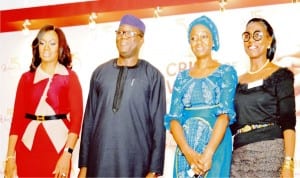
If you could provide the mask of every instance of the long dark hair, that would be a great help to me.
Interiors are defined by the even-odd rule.
[[[61,29],[56,27],[52,25],[45,25],[45,26],[41,28],[32,43],[32,54],[33,52],[32,62],[30,66],[30,71],[35,71],[38,66],[40,65],[41,61],[39,49],[39,42],[41,38],[45,33],[46,32],[51,31],[55,31],[58,37],[59,50],[58,61],[59,63],[63,65],[67,68],[71,69],[72,67],[71,62],[72,64],[72,57],[70,49],[66,39],[65,35]]]
[[[263,26],[265,26],[268,33],[272,38],[272,40],[270,48],[267,49],[267,56],[265,57],[271,61],[273,60],[276,50],[276,40],[274,32],[272,26],[267,22],[268,21],[262,18],[253,18],[248,21],[247,25],[248,27],[248,24],[255,22],[259,22],[263,24],[265,25]]]

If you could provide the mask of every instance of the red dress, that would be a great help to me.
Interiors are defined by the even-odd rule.
[[[13,115],[10,132],[10,135],[18,135],[18,140],[16,146],[16,152],[17,174],[20,177],[52,177],[54,176],[53,172],[57,162],[64,149],[68,133],[72,132],[73,133],[79,134],[81,128],[83,108],[83,101],[81,85],[75,72],[67,69],[63,65],[58,64],[54,75],[50,76],[42,71],[39,66],[35,72],[27,72],[22,75],[18,85],[15,102]],[[42,121],[38,121],[25,118],[26,113],[38,115],[44,115],[67,114],[67,119],[62,119]]]

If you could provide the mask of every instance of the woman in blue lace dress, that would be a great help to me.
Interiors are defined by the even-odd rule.
[[[235,115],[233,102],[237,83],[237,75],[235,69],[229,65],[221,64],[212,58],[212,50],[218,51],[219,47],[218,32],[214,23],[207,16],[201,16],[193,21],[189,26],[188,33],[188,37],[191,48],[196,58],[196,60],[192,68],[179,73],[175,81],[172,93],[172,97],[170,111],[165,117],[165,127],[169,129],[174,139],[178,146],[175,153],[174,168],[174,177],[191,177],[196,175],[196,177],[229,177],[232,148],[232,135],[229,127],[235,120]]]

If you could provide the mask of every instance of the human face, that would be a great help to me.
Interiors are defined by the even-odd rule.
[[[58,37],[55,31],[51,30],[44,33],[39,40],[39,52],[42,62],[57,62],[58,60],[59,50],[59,46]]]
[[[201,58],[206,56],[210,56],[213,44],[212,35],[209,29],[202,25],[197,25],[193,27],[190,34],[190,45],[193,52],[197,58]]]
[[[244,47],[245,51],[250,58],[253,59],[259,58],[266,57],[267,49],[270,45],[272,41],[272,39],[269,35],[264,24],[260,22],[253,22],[249,24],[248,24],[245,31],[242,36],[244,43]]]
[[[138,56],[139,51],[143,43],[143,37],[140,31],[136,28],[132,26],[128,25],[121,25],[117,31],[116,34],[116,43],[119,53],[120,56],[124,58],[129,58],[133,56]]]

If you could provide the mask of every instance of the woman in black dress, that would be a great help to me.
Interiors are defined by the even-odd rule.
[[[266,20],[259,18],[253,18],[247,23],[245,32],[243,34],[244,48],[250,60],[250,69],[244,74],[239,77],[239,82],[236,93],[235,101],[237,117],[237,121],[232,128],[234,136],[234,147],[232,164],[231,169],[231,177],[293,177],[293,159],[295,148],[295,126],[296,122],[295,109],[294,82],[294,77],[292,72],[286,68],[279,67],[271,62],[274,56],[276,49],[276,40],[271,26]]]

